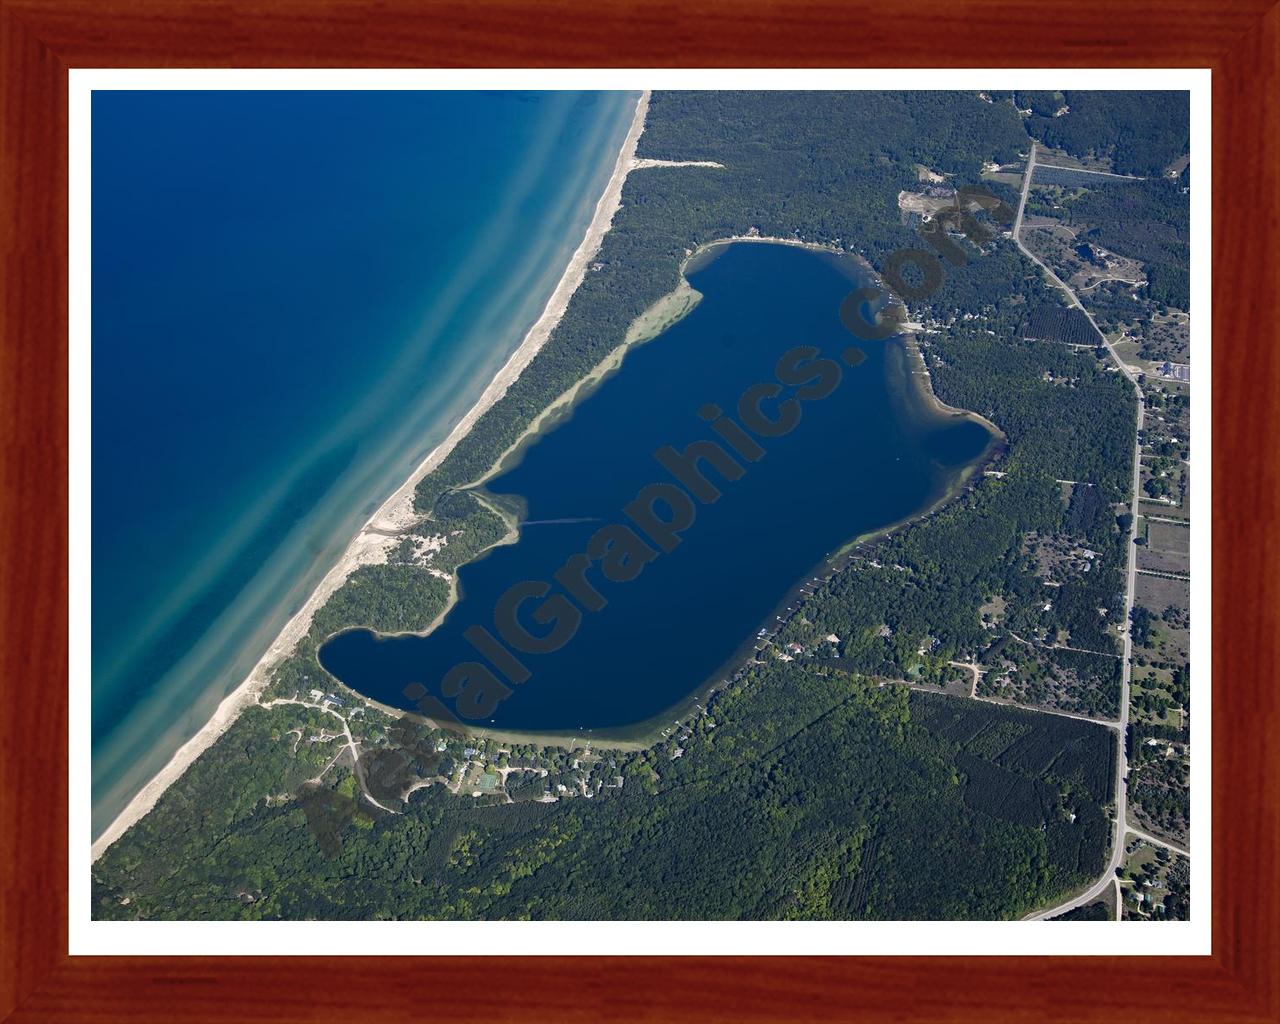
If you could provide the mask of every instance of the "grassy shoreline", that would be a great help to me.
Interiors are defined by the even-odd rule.
[[[623,342],[575,384],[557,397],[533,419],[521,434],[497,459],[482,476],[460,489],[467,490],[479,488],[488,481],[517,465],[526,450],[544,435],[570,418],[575,406],[621,369],[627,353],[633,348],[657,337],[692,312],[704,296],[693,288],[682,274],[676,288],[660,298],[631,324]]]

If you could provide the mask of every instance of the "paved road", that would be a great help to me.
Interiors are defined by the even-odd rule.
[[[1030,253],[1025,250],[1020,239],[1020,233],[1026,201],[1036,165],[1036,147],[1034,141],[1031,146],[1023,180],[1019,203],[1012,231],[1013,238],[1021,249],[1030,257]]]
[[[1070,305],[1083,312],[1118,368],[1134,387],[1138,400],[1132,478],[1131,517],[1126,584],[1125,612],[1122,639],[1122,687],[1118,728],[1115,818],[1111,857],[1099,879],[1081,894],[1060,905],[1029,916],[1033,920],[1048,918],[1094,901],[1110,886],[1123,859],[1127,812],[1127,785],[1128,765],[1124,742],[1129,715],[1132,647],[1130,616],[1133,607],[1136,576],[1136,540],[1140,514],[1139,505],[1141,462],[1141,449],[1138,440],[1143,429],[1144,411],[1141,389],[1137,381],[1137,374],[1120,359],[1113,346],[1075,294],[1058,276],[1023,244],[1020,233],[1026,201],[1036,166],[1036,144],[1032,142],[1013,230],[1014,241],[1025,256],[1041,267],[1051,280],[1068,298]]]

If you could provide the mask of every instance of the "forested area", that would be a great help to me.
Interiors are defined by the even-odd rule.
[[[984,330],[992,330],[1002,337],[1013,334],[1026,317],[1028,309],[1044,305],[1060,305],[1059,297],[1036,266],[1024,258],[1011,240],[997,238],[984,246],[981,251],[964,244],[970,259],[964,266],[948,265],[938,290],[925,300],[911,303],[911,308],[942,322],[959,321],[981,317]],[[991,183],[989,190],[998,197],[1006,190],[996,183]],[[987,221],[987,228],[994,231],[997,226]],[[1014,195],[1007,198],[1015,205],[1017,200]]]
[[[834,669],[777,665],[753,667],[719,695],[680,739],[685,755],[672,760],[673,740],[618,760],[626,784],[592,799],[502,804],[452,795],[435,785],[416,792],[402,814],[350,808],[331,823],[337,843],[327,856],[301,802],[270,797],[316,771],[316,757],[290,755],[296,708],[251,709],[218,744],[219,759],[203,758],[164,796],[156,811],[107,852],[94,869],[94,914],[110,919],[729,918],[1001,918],[1017,916],[1097,874],[1105,851],[1111,737],[1105,728],[879,687]],[[336,792],[355,792],[350,774]]]
[[[896,540],[892,558],[907,565],[935,566],[939,587],[955,586],[969,577],[974,597],[1004,594],[1007,605],[1005,627],[1028,639],[1035,637],[1109,655],[1117,651],[1114,629],[1124,621],[1123,568],[1127,555],[1123,520],[1116,510],[1128,494],[1136,411],[1133,392],[1117,374],[1107,372],[1091,350],[1073,350],[1059,344],[1003,340],[979,331],[957,332],[935,343],[941,362],[934,374],[935,387],[947,403],[976,410],[1001,425],[1010,443],[1000,468],[1009,475],[999,480],[986,479],[972,497],[978,515],[968,516],[961,506],[940,519],[953,521],[946,529],[929,528]],[[1071,572],[1049,589],[1017,542],[1031,533],[1064,536],[1074,548],[1094,552],[1088,572]],[[1118,709],[1119,679],[1110,671],[1085,673],[1101,690],[1088,704],[1097,712]],[[985,558],[966,540],[979,526],[1006,546],[991,545]],[[1077,481],[1064,505],[1059,480]]]
[[[314,791],[304,786],[337,751],[308,738],[335,719],[295,704],[249,710],[94,867],[94,915],[115,918],[1014,918],[1095,877],[1106,856],[1114,764],[1111,731],[1085,723],[878,685],[878,678],[942,679],[950,659],[975,659],[1012,630],[1037,643],[1059,638],[1104,654],[1114,648],[1125,539],[1114,506],[1127,494],[1135,409],[1133,394],[1090,353],[1025,339],[1028,317],[1061,304],[1012,243],[999,238],[946,272],[941,289],[912,308],[947,325],[921,341],[939,398],[992,419],[1008,439],[995,476],[980,476],[950,505],[861,549],[849,567],[818,589],[778,637],[810,645],[829,633],[841,638],[831,657],[751,662],[678,735],[637,753],[598,751],[625,782],[588,798],[549,798],[574,779],[564,750],[549,777],[516,776],[505,794],[454,795],[437,782],[417,790],[399,815],[358,802],[355,777],[340,763]],[[922,245],[901,221],[896,194],[917,185],[915,163],[974,182],[984,162],[1013,160],[1029,143],[1014,107],[967,94],[655,93],[639,156],[722,161],[725,169],[642,170],[630,174],[612,231],[554,335],[513,386],[417,491],[417,508],[433,517],[421,530],[451,537],[430,563],[448,571],[503,536],[502,519],[457,489],[481,477],[541,410],[620,344],[633,318],[676,285],[681,262],[698,244],[749,231],[844,246],[879,266],[893,248]],[[360,569],[319,614],[305,643],[277,670],[270,694],[289,697],[326,677],[313,658],[315,642],[345,625],[418,630],[443,609],[449,585],[402,549],[388,565]],[[1030,534],[1067,536],[1099,553],[1094,571],[1049,591],[1024,543]],[[373,711],[351,724],[367,753],[405,740]],[[315,808],[344,808],[330,824],[338,845],[327,853],[315,839]],[[1101,694],[1112,682],[1106,665],[1081,662]],[[412,762],[425,779],[443,757]],[[1085,481],[1067,501],[1058,480]],[[994,620],[981,610],[997,596],[1004,607]]]
[[[1188,95],[1146,91],[1072,91],[1063,93],[1068,112],[1057,118],[1044,100],[1030,102],[1034,114],[1027,120],[1026,131],[1049,146],[1082,158],[1092,156],[1110,159],[1116,173],[1158,177],[1171,164],[1188,151],[1190,139],[1190,112]],[[1032,97],[1036,94],[1020,93],[1019,97]]]
[[[1059,91],[1041,90],[1016,90],[1014,94],[1014,101],[1019,110],[1031,110],[1034,115],[1044,118],[1051,118],[1063,107],[1065,100],[1065,95]]]
[[[1160,178],[1146,181],[1115,183],[1085,191],[1064,199],[1059,215],[1069,225],[1082,228],[1078,240],[1093,242],[1115,252],[1142,261],[1148,277],[1147,297],[1156,305],[1171,305],[1183,310],[1190,310],[1190,203],[1179,182]]]
[[[1109,372],[1092,352],[1069,349],[1064,345],[993,336],[980,329],[960,329],[930,341],[941,362],[934,371],[934,387],[947,404],[976,411],[999,425],[1011,441],[1007,467],[1064,479],[1093,483],[1118,494],[1128,491],[1137,403],[1131,389],[1117,373]]]
[[[1180,843],[1188,842],[1190,831],[1190,782],[1187,756],[1191,733],[1187,727],[1134,721],[1129,727],[1127,739],[1130,768],[1130,805],[1135,819],[1150,831]]]
[[[1055,921],[1107,921],[1114,920],[1114,910],[1102,899],[1085,906],[1079,907],[1051,919]]]
[[[418,631],[424,629],[445,609],[450,593],[449,584],[423,567],[385,564],[362,566],[355,571],[314,617],[311,633],[317,644],[333,633],[354,626],[363,626],[382,632]]]
[[[356,625],[384,632],[423,630],[445,609],[451,592],[449,583],[425,565],[414,563],[410,554],[413,546],[406,538],[398,549],[393,549],[386,564],[363,566],[356,570],[315,615],[308,635],[316,645],[333,633]],[[448,541],[430,558],[430,566],[440,572],[451,571],[502,539],[507,525],[472,494],[454,494],[442,503],[430,525],[429,532],[443,535]]]

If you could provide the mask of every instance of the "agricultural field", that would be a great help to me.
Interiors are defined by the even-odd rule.
[[[1122,895],[1122,920],[1186,920],[1189,914],[1190,864],[1187,858],[1138,838],[1131,838],[1127,844],[1125,860],[1119,872]]]
[[[1087,189],[1102,188],[1122,184],[1125,179],[1104,177],[1089,171],[1097,169],[1084,169],[1057,165],[1056,160],[1051,163],[1042,162],[1038,155],[1034,185],[1038,187],[1056,187],[1069,190],[1074,188]]]
[[[1133,623],[1133,667],[1130,700],[1129,750],[1130,754],[1129,809],[1132,820],[1148,832],[1176,843],[1186,843],[1189,832],[1189,790],[1190,640],[1189,581],[1139,574],[1136,583]],[[1185,526],[1149,521],[1158,544],[1176,546],[1180,539],[1174,531],[1190,532]]]
[[[1189,606],[1189,581],[1139,574],[1136,583],[1133,623],[1133,659],[1131,704],[1136,720],[1181,727],[1185,724],[1178,715],[1167,714],[1168,709],[1189,710],[1190,619]]]
[[[1188,643],[1190,619],[1190,583],[1186,580],[1139,574],[1136,581],[1135,606],[1148,609],[1159,621],[1156,627],[1146,633],[1136,631],[1134,636],[1135,654],[1168,659],[1185,659],[1189,653]]]
[[[1077,309],[1040,306],[1030,312],[1022,328],[1023,338],[1095,347],[1099,344],[1097,335],[1085,315]]]

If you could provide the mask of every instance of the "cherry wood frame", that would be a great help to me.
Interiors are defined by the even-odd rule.
[[[575,1021],[711,1019],[717,1020],[1142,1021],[1280,1021],[1277,864],[1277,699],[1277,431],[1280,180],[1277,127],[1280,9],[1267,0],[1142,0],[1120,6],[1109,0],[879,0],[741,0],[731,4],[595,0],[499,0],[482,4],[372,0],[210,0],[0,0],[0,246],[0,424],[0,1019],[16,1021],[384,1021],[420,1017]],[[659,66],[969,66],[1211,67],[1213,71],[1214,435],[1213,954],[1195,958],[662,958],[372,958],[339,948],[332,958],[71,958],[67,952],[67,117],[69,67]]]

